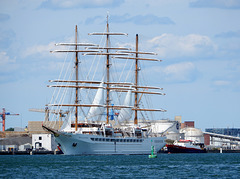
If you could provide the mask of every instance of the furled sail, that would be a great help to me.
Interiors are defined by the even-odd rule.
[[[132,109],[130,108],[122,108],[120,111],[117,119],[119,120],[117,121],[125,121],[130,119],[132,115]],[[125,98],[124,103],[123,105],[126,106],[132,106],[132,90],[128,90],[128,91]]]
[[[97,105],[103,105],[104,103],[104,95],[103,82],[102,82],[99,87],[99,89],[98,89],[92,104]],[[99,115],[103,114],[104,110],[104,107],[91,107],[89,110],[88,114],[86,118],[87,119],[89,119],[98,115]]]

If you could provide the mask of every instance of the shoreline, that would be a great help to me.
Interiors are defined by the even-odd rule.
[[[64,154],[60,151],[0,151],[0,155],[59,155]],[[222,150],[222,153],[240,153],[240,150]],[[221,153],[220,150],[207,150],[206,154],[207,153]],[[166,153],[161,151],[161,152],[158,153]]]

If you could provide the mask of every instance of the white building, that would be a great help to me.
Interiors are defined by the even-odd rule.
[[[152,123],[150,124],[152,124],[151,128],[153,133],[164,133],[166,135],[167,139],[175,140],[179,140],[180,136],[180,132],[179,134],[180,128],[180,123],[177,121],[173,121],[168,119],[164,119],[162,120],[152,121]]]
[[[32,145],[34,149],[39,149],[43,148],[47,150],[52,151],[58,148],[57,147],[57,146],[54,140],[54,138],[52,134],[32,134]]]
[[[25,151],[29,149],[32,149],[32,145],[29,143],[24,144],[19,146],[19,151]]]
[[[204,136],[203,132],[199,129],[191,127],[189,127],[181,129],[180,133],[184,134],[184,138],[185,140],[189,140],[193,141],[197,143],[201,143],[204,144]]]

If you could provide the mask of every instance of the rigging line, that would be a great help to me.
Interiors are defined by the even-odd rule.
[[[50,102],[50,104],[53,103],[53,100],[56,101],[60,93],[61,89],[57,89],[55,88],[51,99]],[[64,63],[63,63],[61,71],[59,75],[59,78],[61,78],[65,64],[68,56],[68,52],[65,56]],[[54,108],[52,105],[49,110],[53,110]],[[54,115],[50,115],[53,117],[51,118],[53,121]],[[59,82],[57,82],[57,84],[62,84]],[[54,97],[55,95],[56,93],[56,97]],[[59,90],[58,91],[58,92],[55,91]],[[50,117],[49,118],[50,120]]]
[[[152,119],[156,119],[155,116],[155,112],[150,111],[150,116],[151,114]],[[149,99],[150,106],[153,106],[151,108],[155,107],[154,106],[153,104],[153,100],[152,99]],[[148,97],[150,98],[150,96]]]
[[[149,120],[148,112],[146,111],[144,111],[145,115],[147,120]],[[145,108],[144,103],[143,105],[143,101],[141,105],[144,107],[142,108]]]
[[[101,56],[95,55],[94,58],[94,60],[93,60],[89,71],[86,78],[87,80],[90,79],[90,72],[91,72],[93,67],[95,63],[96,60],[97,62],[97,66],[95,66],[95,70],[92,77],[92,80],[94,80],[96,73],[98,69],[99,64],[101,60]],[[90,95],[91,91],[89,88],[87,91],[86,99],[88,98],[91,103]],[[104,46],[106,45],[106,41],[105,43],[104,40],[104,36],[101,36],[100,44],[102,44],[104,42]],[[106,26],[105,29],[104,31],[106,31]],[[98,61],[97,59],[98,57]]]
[[[85,59],[85,56],[82,56],[81,59],[81,65],[79,65],[79,71],[82,72],[81,75],[80,79],[81,78],[82,79],[86,79],[87,73],[86,75],[86,70],[84,69],[88,69],[86,57]],[[89,101],[91,100],[87,97],[89,96],[87,95],[82,96],[80,92],[79,96],[80,94],[79,98],[80,96],[81,101],[87,101],[88,98],[89,100]],[[92,66],[94,64],[95,60],[94,58],[94,60]],[[82,73],[85,72],[84,74]]]
[[[110,81],[115,81],[115,76],[117,76],[118,72],[116,67],[117,65],[116,61],[115,60],[111,60],[111,64],[110,62],[111,68],[111,76],[109,77],[111,77]],[[117,94],[116,93],[115,91],[111,91],[110,95],[110,99],[116,99],[113,97]],[[120,103],[118,96],[117,98],[119,103]],[[112,103],[114,103],[113,100]],[[111,59],[110,57],[109,60]],[[110,45],[111,47],[111,44]]]
[[[92,80],[94,80],[96,74],[101,60],[100,58],[102,57],[99,56],[97,61],[97,65],[94,67],[96,67],[94,73],[92,77]],[[87,89],[87,96],[86,94],[85,99],[88,99],[90,103],[91,103],[93,99],[91,99],[90,95],[92,94],[89,94],[93,91],[91,89]],[[95,56],[95,59],[98,57],[96,56]],[[92,95],[94,96],[93,93]],[[93,60],[95,61],[97,60],[95,60]],[[90,108],[89,109],[90,111]]]
[[[80,107],[80,109],[84,117],[86,118],[86,114],[84,110],[83,111],[83,107]],[[82,97],[82,92],[79,93],[81,99],[84,99]],[[80,89],[81,92],[83,89]],[[81,100],[83,101],[85,100]],[[84,103],[85,102],[83,102],[83,103]]]
[[[96,74],[101,60],[101,56],[98,56],[96,54],[92,63],[89,71],[86,78],[87,79],[91,78],[90,77],[90,73],[92,70],[95,63],[95,61],[97,61],[97,65],[95,67],[95,71],[94,71],[92,76],[92,80],[94,80]],[[92,100],[91,98],[90,100],[90,94],[92,90],[88,89],[87,92],[86,98],[84,99],[88,99],[90,102],[91,104]],[[101,36],[100,44],[104,43],[103,44],[104,47],[106,45],[106,41],[104,41],[104,36]],[[107,27],[105,27],[104,32],[106,32]],[[88,113],[90,109],[91,108],[89,108]],[[86,118],[86,115],[85,116]]]
[[[97,54],[94,58],[94,61],[93,61],[90,69],[89,70],[88,74],[86,78],[88,81],[90,73],[92,69],[94,62],[97,57]],[[100,45],[101,45],[104,40],[104,36],[103,35],[101,36]],[[104,32],[108,31],[107,30],[107,27],[105,27]],[[104,47],[106,43],[107,42],[104,42]],[[101,58],[100,56],[99,58]]]
[[[141,75],[141,78],[139,78],[139,84],[143,84],[143,87],[146,83],[143,82],[145,81],[144,78],[145,80],[144,75]],[[145,114],[147,120],[149,120],[148,112],[146,111],[145,110],[143,115],[143,113],[141,110],[141,114],[145,120],[144,114]],[[149,106],[147,97],[148,99],[148,96],[147,95],[143,95],[144,101],[146,101],[148,108]],[[139,103],[140,106],[141,104],[142,108],[145,108],[144,103],[143,104],[142,99]],[[140,62],[139,65],[140,69],[141,69],[140,65],[142,64]]]
[[[59,95],[62,90],[63,89],[58,89],[58,92],[55,100],[57,103],[58,97],[60,99],[59,104],[61,101],[61,97]],[[52,110],[56,107],[51,106],[50,110]],[[58,106],[56,110],[60,110],[62,109]],[[53,114],[51,120],[53,120],[54,116]],[[61,82],[60,84],[62,84]]]
[[[90,101],[91,100],[89,96],[90,91],[89,88],[86,96],[85,94],[85,100],[84,98],[84,97],[83,97],[81,92],[80,91],[79,96],[82,102],[85,103],[83,102],[88,100],[87,99]],[[94,65],[96,60],[96,56],[95,56],[93,61],[92,62],[90,69],[88,72],[87,76],[86,77],[87,81],[92,70],[93,65]],[[86,118],[87,114],[86,116],[86,113],[82,107],[80,107],[80,109],[85,118]],[[85,64],[87,64],[83,62],[82,64],[83,64],[84,65],[81,65],[80,64],[80,69],[82,69],[82,66],[85,65],[85,67],[87,66]],[[82,79],[84,79],[83,75],[84,76],[81,72],[82,76]],[[80,61],[84,61],[83,58],[81,58],[82,60]],[[88,69],[86,68],[83,69]],[[81,88],[80,90],[82,90]],[[82,70],[81,71],[82,73]]]
[[[144,95],[144,98],[146,102],[148,108],[153,108],[153,105],[151,97],[147,95]],[[155,118],[154,112],[150,111],[149,112],[149,113],[152,119],[156,119]]]
[[[73,75],[73,70],[70,70],[71,63],[69,63],[68,67],[65,74],[64,79],[66,79],[67,73],[69,71],[71,71],[70,76],[69,74],[68,80],[71,80]],[[65,99],[66,94],[64,96],[64,93],[66,93],[67,90],[67,88],[62,89],[65,91],[63,94],[61,98],[63,98],[63,95]],[[67,85],[70,85],[70,82],[68,82]],[[65,83],[62,82],[61,84],[63,85]],[[60,98],[60,100],[61,100],[61,99]]]
[[[61,69],[59,76],[59,80],[61,78],[64,68],[67,58],[69,53],[67,51],[67,54],[65,56],[64,62]],[[54,91],[52,97],[50,101],[50,103],[52,103],[53,97],[55,94],[57,89],[54,89]],[[70,48],[71,47],[68,47],[68,51]],[[56,83],[59,84],[59,82]]]
[[[132,71],[134,63],[134,61],[132,61],[132,64],[128,71],[128,73],[126,77],[125,76],[125,80],[126,82],[129,77]],[[119,95],[120,98],[122,94],[122,91]],[[135,80],[133,79],[131,80],[129,81],[131,81]],[[127,63],[126,62],[126,64],[127,64]]]
[[[121,82],[121,79],[123,75],[123,73],[125,70],[129,60],[128,58],[125,63],[122,71],[119,77],[118,82]],[[124,92],[119,92],[118,94],[118,98],[120,105],[121,103],[121,101],[120,100],[123,93]],[[125,81],[127,78],[126,76]],[[128,72],[128,74],[129,74],[129,73]]]
[[[150,98],[150,96],[145,95],[147,105],[149,108],[153,108],[152,101]],[[154,113],[151,111],[149,111],[149,113],[152,119],[156,119],[154,117]]]
[[[63,103],[67,93],[68,89],[66,86],[64,89],[63,87],[63,91],[62,96],[60,99],[59,104],[64,104]],[[73,78],[72,77],[73,73],[71,73],[69,77],[69,80]],[[59,110],[61,110],[62,106],[63,105],[59,105],[61,106],[58,106]],[[68,82],[67,85],[70,85],[70,82]]]
[[[118,82],[120,82],[123,75],[123,71],[124,72],[129,60],[128,58],[125,62],[123,69],[119,77]],[[119,93],[119,99],[121,96],[122,92]],[[126,80],[126,79],[125,78],[125,80]]]
[[[126,82],[129,77],[132,71],[134,63],[134,61],[132,61],[132,64],[129,70],[128,69],[128,73],[125,79]],[[131,81],[132,81],[132,80],[131,79]]]
[[[79,78],[82,79],[83,79],[84,73],[86,68],[87,69],[88,69],[86,65],[86,61],[85,57],[80,55],[82,57],[80,58],[79,56],[78,61],[80,63],[79,68]]]
[[[149,108],[152,108],[153,106],[153,101],[151,97],[146,95],[145,94],[145,98],[147,102]],[[150,111],[150,116],[151,114],[152,119],[157,119],[155,117],[155,113]],[[144,76],[144,74],[142,80],[143,78],[143,84],[145,85],[146,84],[146,80]],[[146,69],[146,67],[143,68]]]
[[[59,88],[58,93],[56,99],[56,101],[55,102],[59,104],[63,104],[63,99],[64,101],[67,92],[67,88],[66,87],[64,88]],[[66,79],[66,77],[69,70],[70,72],[70,68],[72,63],[69,62],[67,68],[66,72],[64,76],[64,79]],[[72,72],[69,76],[68,80],[70,80],[72,78],[73,72],[72,70]],[[55,109],[60,111],[62,107],[63,106],[57,106],[57,109]],[[56,84],[58,84],[62,85],[63,83],[64,82],[59,82]],[[63,92],[61,96],[58,95],[62,92],[60,91],[64,91]],[[58,103],[57,101],[58,97],[59,98],[60,98]],[[51,110],[52,109],[55,107],[51,106]],[[71,83],[69,82],[68,82],[67,85]],[[52,118],[53,120],[54,116],[54,114]]]

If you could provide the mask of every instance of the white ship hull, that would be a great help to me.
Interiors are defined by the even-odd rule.
[[[165,137],[160,137],[138,138],[134,137],[128,138],[106,137],[96,135],[82,134],[77,134],[71,133],[61,132],[55,139],[58,144],[65,155],[114,155],[114,154],[118,155],[147,154],[151,154],[151,145],[153,145],[158,152],[165,144]]]

